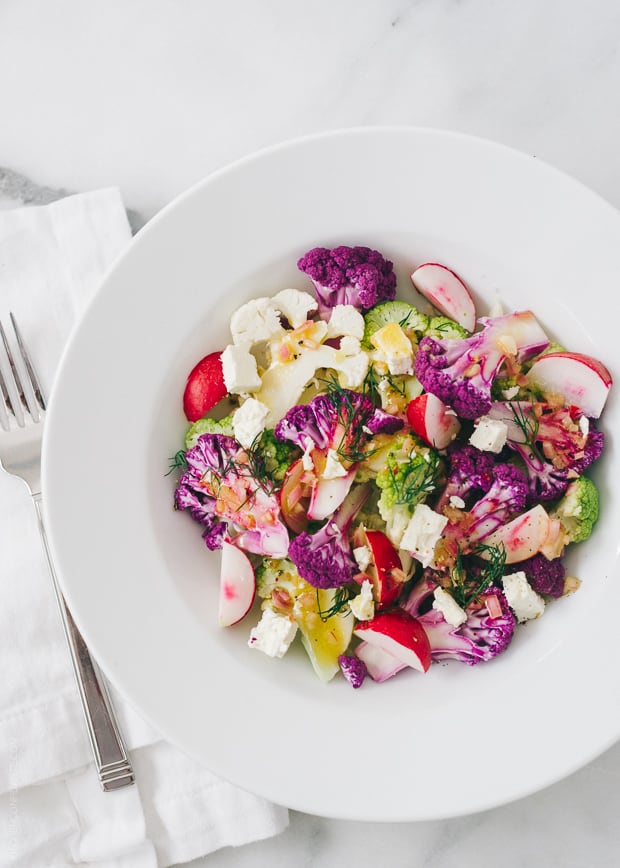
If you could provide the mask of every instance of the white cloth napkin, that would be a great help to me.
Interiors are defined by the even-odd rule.
[[[103,794],[92,765],[86,731],[51,582],[44,562],[32,504],[21,482],[0,473],[0,865],[32,867],[91,865],[101,868],[152,868],[188,861],[226,845],[238,845],[279,833],[288,823],[287,811],[223,782],[164,741],[113,692],[114,703],[134,763],[137,786]],[[113,188],[67,198],[47,206],[0,211],[0,315],[4,321],[13,310],[47,392],[69,332],[96,289],[103,273],[130,240],[130,231],[120,194]]]

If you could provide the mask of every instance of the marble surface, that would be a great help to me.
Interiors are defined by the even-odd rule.
[[[310,4],[287,0],[216,2],[209,0],[111,0],[87,3],[76,0],[2,0],[0,7],[0,79],[3,83],[0,131],[0,207],[50,201],[69,192],[111,185],[121,188],[135,230],[178,193],[214,169],[257,148],[309,132],[366,124],[413,124],[453,129],[489,137],[536,155],[569,172],[620,207],[620,115],[618,111],[620,7],[615,0],[525,0],[511,4],[485,0],[316,0]],[[381,865],[433,868],[476,864],[482,868],[557,865],[585,868],[617,865],[620,843],[620,746],[616,746],[573,776],[525,800],[478,815],[441,822],[393,825],[347,823],[292,813],[289,829],[276,839],[213,854],[193,863],[194,868],[254,868],[258,866]],[[498,764],[492,773],[501,775],[502,736],[498,733]],[[459,786],[457,774],[445,786]]]

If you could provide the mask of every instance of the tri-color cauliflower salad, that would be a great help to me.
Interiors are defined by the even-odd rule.
[[[436,263],[421,264],[411,275],[418,305],[399,299],[392,262],[368,247],[313,248],[298,261],[301,288],[287,288],[247,302],[232,314],[228,345],[202,359],[189,374],[183,400],[190,427],[173,465],[180,470],[174,505],[200,523],[207,548],[221,551],[219,620],[223,627],[246,621],[248,646],[273,658],[283,657],[298,636],[319,678],[328,682],[340,671],[355,688],[368,676],[380,683],[409,667],[425,673],[433,660],[454,659],[471,665],[493,659],[510,645],[517,623],[540,617],[551,600],[578,589],[579,579],[566,574],[563,557],[568,547],[589,538],[599,514],[599,494],[587,471],[603,452],[604,436],[597,426],[612,380],[602,362],[553,344],[531,310],[478,316],[469,290],[453,271]]]

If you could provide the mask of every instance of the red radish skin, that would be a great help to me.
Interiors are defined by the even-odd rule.
[[[386,608],[398,598],[402,589],[402,583],[394,578],[393,571],[398,569],[402,574],[402,564],[399,554],[387,536],[380,531],[366,530],[366,536],[367,544],[371,551],[373,563],[369,565],[366,571],[373,586],[373,594],[378,609]]]
[[[431,649],[428,637],[423,627],[413,616],[401,609],[378,613],[371,621],[358,624],[354,632],[357,637],[390,653],[407,665],[421,672],[427,672],[431,663]]]
[[[438,263],[424,263],[411,274],[411,279],[415,288],[443,314],[454,320],[469,332],[473,332],[476,324],[476,312],[474,302],[469,291],[459,276],[449,268]]]
[[[599,360],[584,354],[568,352],[553,352],[540,357],[532,366],[527,375],[530,381],[548,394],[558,394],[577,407],[588,417],[597,418],[601,415],[612,383],[611,373]]]
[[[194,422],[201,418],[212,409],[228,394],[224,379],[221,358],[221,352],[217,351],[206,356],[198,362],[189,374],[183,396],[183,407],[186,417],[190,422]]]
[[[430,393],[425,393],[412,399],[407,408],[407,419],[414,432],[430,446],[439,449],[444,449],[455,439],[461,427],[460,422],[455,413],[437,397]]]
[[[256,583],[254,570],[250,561],[245,552],[224,540],[222,547],[221,558],[219,600],[219,626],[231,626],[242,620],[251,608],[255,598],[256,590]]]

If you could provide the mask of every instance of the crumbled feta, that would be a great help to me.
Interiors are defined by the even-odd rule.
[[[543,614],[545,607],[545,601],[529,584],[524,571],[519,571],[512,574],[504,576],[502,580],[504,590],[504,594],[509,605],[519,622],[536,618]]]
[[[411,375],[413,371],[413,350],[411,342],[399,324],[395,322],[387,324],[375,332],[370,339],[372,344],[379,352],[381,359],[387,363],[389,372],[393,375]]]
[[[432,564],[435,547],[448,521],[447,517],[439,514],[425,504],[418,504],[406,527],[400,542],[400,547],[410,552],[425,567]]]
[[[360,572],[365,572],[372,559],[372,554],[370,549],[367,545],[363,545],[353,548],[353,556],[359,568]]]
[[[579,427],[581,432],[584,437],[587,437],[589,433],[590,423],[588,417],[584,415],[582,415],[579,420]]]
[[[270,411],[263,403],[252,397],[246,399],[242,405],[234,412],[233,419],[233,427],[234,435],[238,442],[246,449],[250,447],[254,441],[262,432],[265,428]]]
[[[342,336],[350,336],[358,338],[360,340],[363,338],[365,325],[363,316],[353,305],[336,305],[333,309],[328,324],[327,336],[331,338]]]
[[[359,353],[361,348],[360,340],[356,337],[352,336],[345,336],[341,338],[339,350],[346,356],[353,356]]]
[[[221,357],[224,381],[229,393],[238,394],[243,394],[255,391],[261,387],[261,378],[258,372],[256,359],[250,351],[250,342],[228,345],[224,350]]]
[[[349,606],[354,616],[357,620],[364,621],[371,620],[374,616],[375,607],[371,582],[365,579],[361,586],[360,593],[349,601]]]
[[[337,452],[330,448],[327,453],[325,466],[322,473],[322,478],[327,480],[330,479],[334,479],[346,476],[348,472],[346,468],[340,462]]]
[[[248,642],[249,647],[261,651],[270,657],[280,658],[284,656],[296,635],[298,625],[287,616],[275,612],[268,608],[263,611],[261,619],[255,627],[251,630]]]
[[[292,288],[288,288],[278,291],[273,298],[273,304],[287,320],[290,325],[294,328],[301,326],[308,318],[308,314],[317,310],[318,303],[314,297],[308,293]]]
[[[262,297],[251,300],[236,310],[231,317],[230,328],[234,344],[242,344],[247,342],[251,345],[260,341],[269,340],[284,331],[280,321],[280,314],[272,299],[267,297]]]
[[[470,444],[481,451],[488,451],[497,454],[501,451],[506,443],[508,430],[506,423],[504,421],[491,418],[487,416],[481,416],[476,425],[474,431],[469,439]]]
[[[465,505],[465,501],[460,497],[456,495],[452,495],[449,499],[449,504],[454,507],[460,509],[464,509]]]
[[[464,623],[467,619],[467,614],[463,608],[457,604],[452,595],[443,588],[439,587],[434,590],[434,597],[433,608],[442,614],[446,622],[452,626],[457,627]]]

